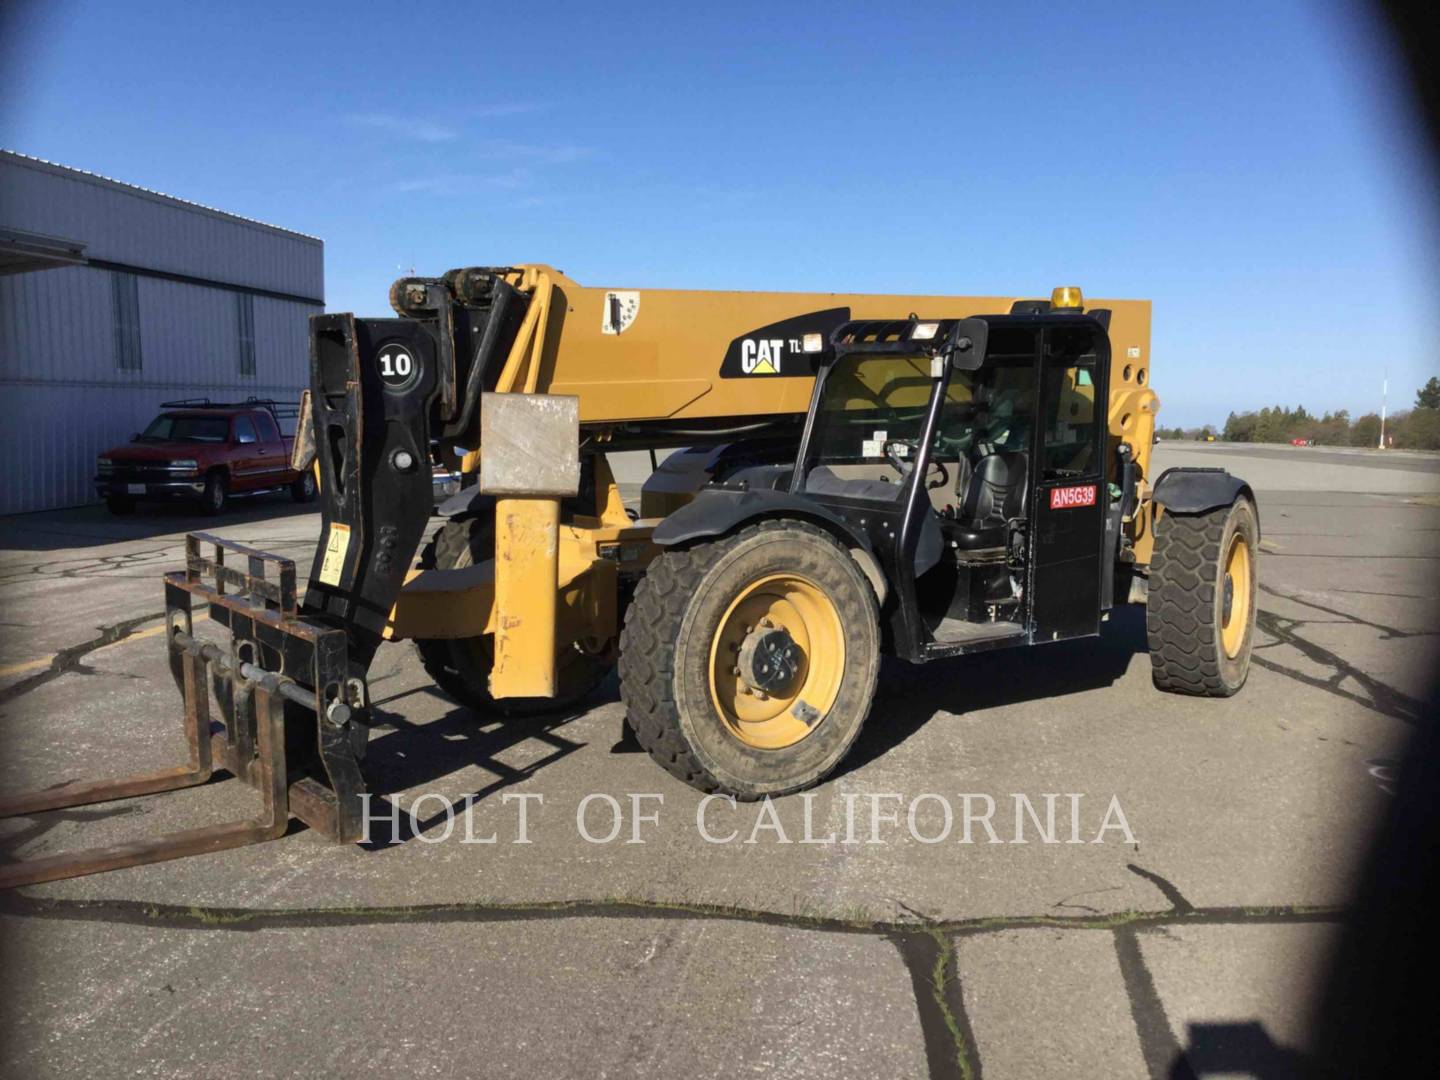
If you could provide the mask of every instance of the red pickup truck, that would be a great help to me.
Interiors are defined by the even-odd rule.
[[[281,432],[281,420],[295,418],[297,406],[253,399],[240,403],[216,403],[203,398],[162,403],[162,412],[127,444],[109,449],[97,458],[96,491],[113,514],[132,513],[138,500],[183,499],[198,501],[207,513],[219,514],[232,496],[288,488],[296,502],[310,502],[316,495],[315,479],[312,471],[296,472],[290,466],[290,438]]]

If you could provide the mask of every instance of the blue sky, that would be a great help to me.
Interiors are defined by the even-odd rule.
[[[1381,372],[1389,369],[1392,409],[1439,369],[1433,189],[1388,41],[1366,12],[1336,3],[874,4],[549,4],[526,7],[295,3],[265,14],[252,5],[55,3],[31,6],[0,29],[0,145],[322,236],[330,309],[384,313],[388,283],[402,272],[438,273],[457,265],[551,262],[586,285],[1047,295],[1052,285],[1077,282],[1090,294],[1154,300],[1153,370],[1165,424],[1222,422],[1227,411],[1283,402],[1315,409],[1378,409]]]

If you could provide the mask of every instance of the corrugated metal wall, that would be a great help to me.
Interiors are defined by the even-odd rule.
[[[142,365],[139,371],[117,370],[110,272],[87,267],[65,268],[0,276],[0,381],[84,382],[119,385],[190,386],[306,385],[307,319],[318,308],[262,296],[252,297],[255,316],[256,372],[254,379],[240,376],[237,294],[231,291],[143,277],[138,280]]]
[[[30,232],[85,242],[89,258],[139,265],[148,268],[323,300],[323,267],[319,240],[52,164],[0,151],[0,223]]]
[[[197,395],[232,401],[253,395],[294,401],[308,381],[308,318],[322,307],[253,293],[255,374],[241,374],[239,292],[222,284],[204,285],[139,275],[137,280],[141,355],[140,370],[118,370],[112,269],[76,266],[0,276],[0,514],[96,502],[91,482],[96,455],[147,425],[163,400]],[[64,175],[65,170],[26,168],[26,161],[0,152],[0,225],[87,243],[87,255],[127,265],[305,296],[323,297],[323,249],[320,242],[106,182]],[[19,197],[10,184],[20,176]]]

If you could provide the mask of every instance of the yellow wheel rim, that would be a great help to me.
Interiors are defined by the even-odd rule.
[[[1225,558],[1221,589],[1221,641],[1226,655],[1232,659],[1239,654],[1243,645],[1250,620],[1252,569],[1252,559],[1248,542],[1238,533],[1233,536]]]
[[[838,611],[824,590],[806,577],[782,572],[759,579],[744,587],[723,615],[711,646],[709,667],[712,702],[728,730],[745,745],[761,749],[778,749],[794,745],[809,735],[830,711],[838,695],[845,665],[845,639]]]

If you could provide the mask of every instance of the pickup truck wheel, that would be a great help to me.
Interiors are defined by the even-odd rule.
[[[298,476],[290,485],[290,492],[293,500],[298,503],[308,503],[314,501],[316,494],[316,483],[313,471],[307,469]]]
[[[1147,603],[1147,633],[1154,686],[1168,692],[1214,697],[1230,697],[1242,688],[1249,672],[1256,612],[1258,528],[1254,507],[1248,499],[1240,498],[1235,503],[1196,515],[1162,514],[1156,524]]]
[[[615,665],[614,641],[563,645],[557,659],[557,694],[549,698],[492,698],[487,683],[493,663],[493,638],[488,634],[464,639],[416,639],[414,643],[425,670],[439,687],[458,702],[484,714],[519,717],[555,712],[576,705],[593,693]],[[493,557],[494,542],[493,514],[453,519],[440,528],[421,553],[419,569],[459,569]]]
[[[870,710],[881,660],[878,608],[872,587],[854,560],[828,533],[804,522],[767,521],[720,540],[662,554],[648,569],[627,612],[621,640],[621,692],[636,739],[662,767],[695,788],[748,800],[798,791],[822,781],[849,752]]]
[[[111,495],[106,497],[105,502],[108,511],[114,515],[127,515],[133,513],[136,505],[133,499],[122,496]]]
[[[224,473],[220,471],[213,471],[207,477],[202,498],[202,506],[205,512],[210,515],[219,515],[224,509],[228,500],[228,482]]]

